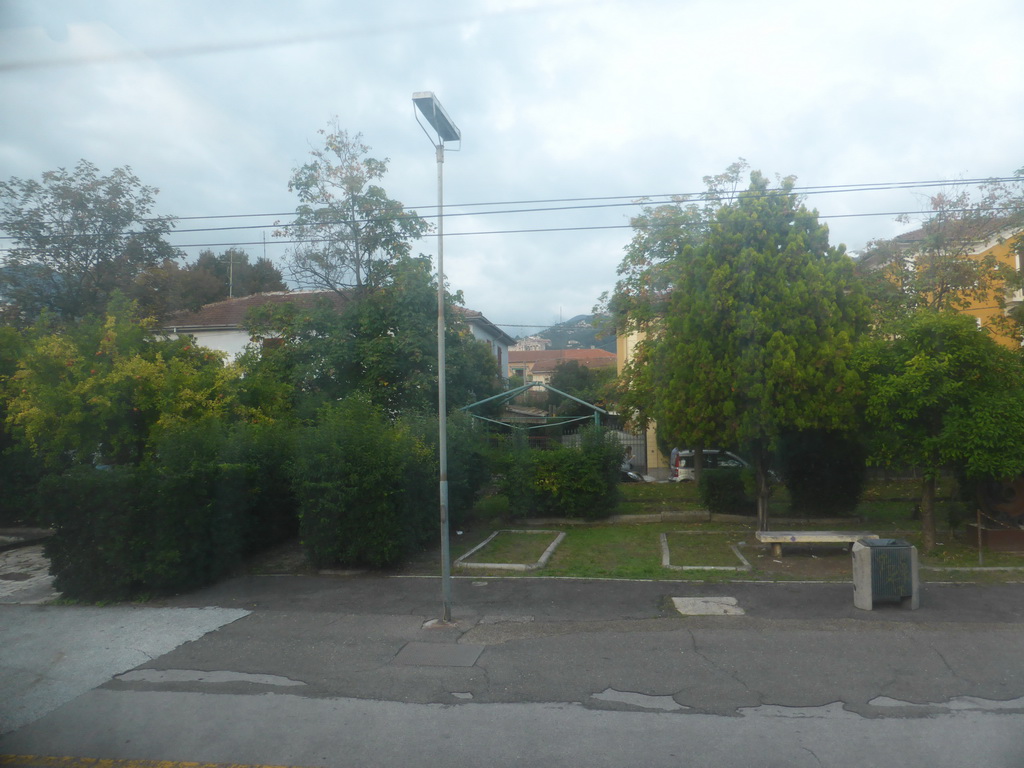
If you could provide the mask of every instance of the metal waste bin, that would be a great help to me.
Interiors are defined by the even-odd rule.
[[[872,610],[875,602],[882,601],[897,602],[913,610],[919,608],[919,593],[918,556],[916,548],[906,541],[898,539],[862,539],[852,546],[854,593],[854,606],[860,609]]]

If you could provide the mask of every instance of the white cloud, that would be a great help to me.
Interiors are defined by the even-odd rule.
[[[1003,33],[1024,23],[1024,8],[1009,0],[835,4],[798,0],[543,2],[539,0],[458,0],[446,3],[381,0],[353,14],[335,2],[308,0],[284,5],[263,0],[138,5],[124,0],[98,0],[90,3],[19,3],[16,22],[0,28],[0,63],[73,55],[141,54],[141,58],[60,68],[0,70],[0,98],[7,122],[0,143],[0,173],[30,177],[84,157],[107,169],[129,163],[144,182],[161,188],[160,205],[179,215],[288,211],[296,203],[286,190],[288,176],[332,115],[392,162],[384,185],[393,196],[432,214],[436,179],[433,153],[412,115],[411,92],[433,89],[464,133],[462,151],[445,160],[445,198],[451,203],[700,191],[702,179],[742,156],[767,173],[796,174],[802,184],[838,184],[1008,174],[1023,164],[1018,135],[1024,109],[1024,54]],[[450,238],[452,287],[465,289],[469,305],[499,320],[544,321],[588,311],[600,292],[614,286],[614,270],[631,233],[620,230]],[[448,230],[602,226],[627,223],[630,209],[451,219]],[[812,198],[822,214],[904,210],[921,204],[912,194],[894,192]],[[860,248],[867,239],[899,231],[889,217],[829,219],[834,238]],[[258,232],[206,234],[207,241],[259,240]],[[173,55],[195,46],[226,47],[219,53]],[[277,48],[258,45],[276,38],[288,43]],[[433,254],[434,242],[426,239],[418,249]]]

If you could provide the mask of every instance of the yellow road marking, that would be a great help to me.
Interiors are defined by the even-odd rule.
[[[7,768],[296,768],[291,766],[260,766],[237,764],[137,760],[28,755],[0,755],[0,767]]]

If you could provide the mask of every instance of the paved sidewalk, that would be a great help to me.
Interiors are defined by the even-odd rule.
[[[521,577],[489,578],[457,577],[453,579],[453,621],[465,627],[484,621],[506,620],[541,621],[605,621],[661,618],[681,615],[671,603],[673,597],[734,598],[745,616],[762,619],[827,621],[847,619],[901,623],[1024,623],[1024,584],[922,584],[918,611],[880,602],[871,612],[854,608],[852,583],[644,581]],[[351,614],[438,616],[441,610],[441,590],[437,577],[348,576],[344,577],[271,575],[234,578],[187,595],[163,599],[157,604],[170,607],[214,606],[264,611],[314,612],[325,611]]]
[[[896,750],[910,768],[955,768],[982,754],[985,766],[1023,766],[1019,735],[1024,723],[1024,672],[1018,662],[1024,649],[1024,585],[970,586],[926,585],[917,612],[890,605],[866,612],[854,608],[849,584],[644,582],[529,578],[455,579],[454,626],[431,624],[441,610],[439,578],[257,576],[231,579],[205,590],[138,606],[108,607],[0,605],[0,689],[11,693],[0,713],[0,752],[277,765],[402,765],[441,761],[454,766],[496,765],[676,766],[684,755],[693,766],[836,766],[880,764]],[[713,615],[682,615],[696,609]]]
[[[512,576],[507,578],[460,576],[453,577],[454,621],[474,624],[483,617],[526,617],[530,620],[603,621],[680,615],[670,598],[734,598],[744,614],[762,618],[827,620],[854,618],[912,623],[933,622],[965,622],[1024,623],[1024,583],[996,584],[950,584],[926,582],[921,585],[921,607],[917,612],[881,603],[870,613],[853,608],[853,582],[749,582],[649,581],[570,579]],[[153,601],[149,606],[242,608],[246,610],[337,611],[364,614],[390,614],[439,615],[442,607],[438,577],[265,575],[236,577],[186,595]],[[61,596],[54,590],[41,543],[0,551],[0,605],[43,605]]]

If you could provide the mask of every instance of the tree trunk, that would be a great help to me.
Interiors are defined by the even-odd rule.
[[[768,507],[770,490],[767,465],[767,461],[761,450],[756,450],[754,458],[754,462],[756,485],[757,526],[759,531],[769,531],[769,512]]]
[[[704,462],[703,445],[698,443],[694,448],[694,483],[699,487],[703,473],[704,467]]]
[[[935,501],[936,493],[936,477],[926,475],[922,483],[922,495],[920,507],[921,513],[922,547],[924,553],[930,552],[934,549],[936,542]]]

